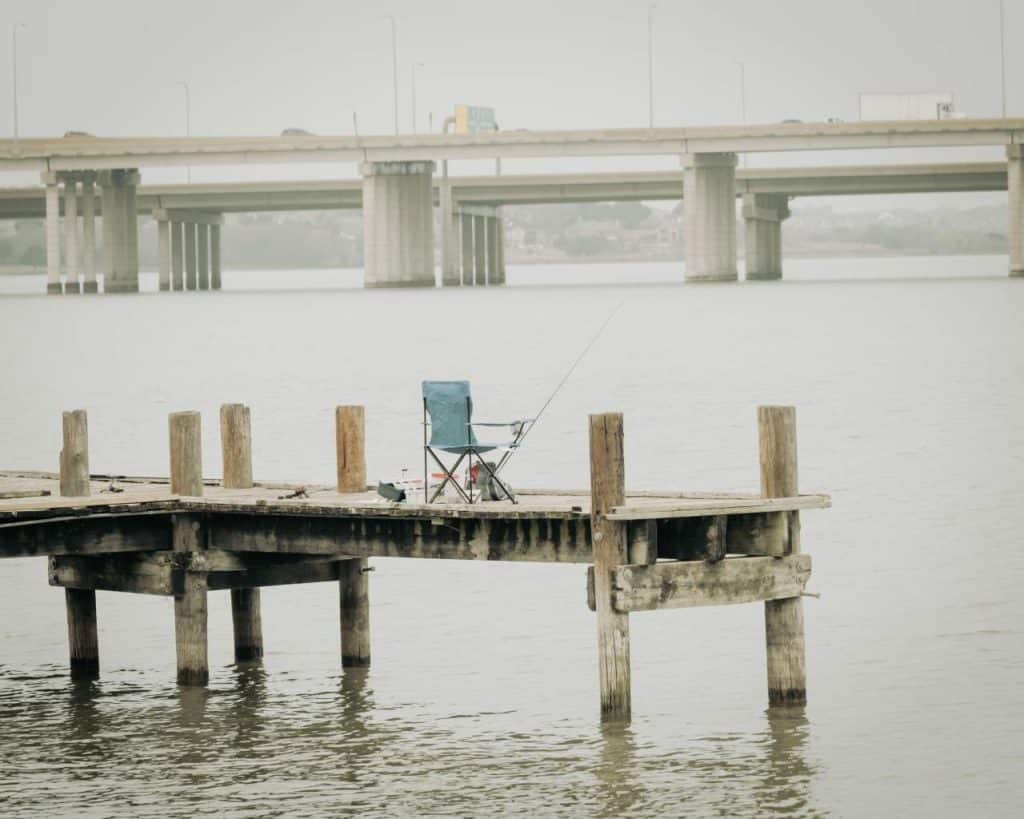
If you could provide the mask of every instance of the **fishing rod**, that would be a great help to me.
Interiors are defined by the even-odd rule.
[[[624,300],[619,302],[609,314],[585,347],[572,364],[534,418],[529,420],[529,424],[521,436],[516,442],[515,448],[508,450],[498,463],[492,474],[497,472],[504,467],[519,448],[578,366],[600,337],[624,304]]]

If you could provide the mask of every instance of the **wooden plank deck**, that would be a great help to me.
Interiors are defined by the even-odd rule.
[[[84,514],[118,511],[126,514],[158,510],[267,515],[287,515],[325,517],[378,517],[416,519],[508,519],[587,520],[590,516],[590,495],[586,490],[520,490],[517,503],[498,501],[472,504],[454,503],[390,502],[379,496],[372,488],[364,492],[339,494],[329,485],[258,482],[250,489],[223,489],[215,479],[204,480],[203,497],[184,497],[171,494],[167,478],[91,476],[89,497],[60,498],[58,476],[52,473],[0,471],[0,523]],[[827,508],[832,504],[829,495],[810,494],[789,498],[763,498],[747,493],[689,493],[644,491],[626,493],[625,501],[606,516],[609,520],[629,521],[749,514]]]

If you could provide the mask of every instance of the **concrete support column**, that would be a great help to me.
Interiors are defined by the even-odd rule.
[[[178,219],[171,219],[170,222],[172,289],[178,291],[184,290],[184,250],[183,246],[184,236],[183,223]]]
[[[456,211],[451,189],[451,184],[445,179],[439,187],[440,197],[441,262],[442,280],[442,286],[458,286],[462,284],[462,263],[460,257],[460,243],[459,239],[460,217]]]
[[[497,260],[496,273],[496,277],[491,283],[504,285],[506,281],[505,248],[505,227],[503,217],[499,208],[496,220],[497,226],[496,237],[497,241],[496,246]]]
[[[486,285],[487,281],[486,246],[486,216],[477,215],[473,217],[474,257],[474,284],[478,286]]]
[[[196,254],[196,223],[187,220],[184,224],[185,268],[185,288],[188,290],[196,290],[198,285],[197,268],[196,263],[197,259]]]
[[[488,286],[498,284],[498,242],[499,220],[495,217],[486,217],[486,278]]]
[[[744,194],[743,199],[743,214],[745,222],[745,249],[746,279],[751,280],[776,280],[782,278],[781,224],[789,216],[788,199],[785,195],[761,194]]]
[[[685,276],[686,281],[737,281],[736,247],[735,170],[738,158],[732,153],[714,154],[690,154],[683,157]]]
[[[432,287],[435,283],[433,248],[433,207],[432,176],[435,163],[428,161],[362,163],[365,276],[365,287]]]
[[[474,284],[474,269],[475,257],[473,251],[473,217],[467,214],[463,214],[459,216],[461,240],[461,283],[466,287]]]
[[[154,214],[157,218],[158,240],[158,282],[160,291],[169,291],[171,287],[171,248],[170,231],[171,223],[166,213]]]
[[[214,290],[220,290],[222,286],[221,265],[221,224],[212,224],[209,226],[210,236],[209,234],[210,244],[209,252],[210,258],[210,287]]]
[[[83,293],[98,293],[95,263],[96,248],[95,235],[95,173],[91,172],[81,173],[82,185],[82,270],[84,279],[83,286]]]
[[[138,223],[136,207],[136,189],[140,179],[138,171],[130,169],[119,169],[104,172],[100,180],[104,188],[103,211],[105,242],[109,243],[107,253],[109,264],[105,279],[105,292],[139,292]]]
[[[196,226],[197,239],[196,246],[198,281],[198,289],[203,290],[209,290],[210,286],[209,263],[209,225],[205,222],[199,222]]]
[[[1014,277],[1024,277],[1024,145],[1016,144],[1007,147],[1007,160],[1009,204],[1008,246],[1009,258],[1009,276]]]
[[[105,282],[110,280],[114,266],[114,238],[113,223],[115,207],[115,196],[112,184],[109,177],[109,173],[102,173],[98,176],[100,187],[102,245],[101,267]]]
[[[67,173],[64,177],[64,222],[65,244],[65,279],[64,290],[65,294],[82,292],[79,278],[80,268],[78,234],[78,189],[77,176]]]
[[[60,256],[61,249],[60,236],[60,195],[56,172],[42,172],[42,181],[46,187],[45,198],[45,227],[47,266],[47,294],[63,294],[63,289],[60,274],[61,261]]]

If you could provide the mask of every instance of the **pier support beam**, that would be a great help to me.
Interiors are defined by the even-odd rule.
[[[365,287],[432,287],[435,283],[433,247],[433,203],[432,178],[434,163],[429,161],[362,163],[365,276]]]
[[[744,194],[743,199],[743,214],[745,222],[745,254],[746,276],[747,280],[777,280],[782,278],[782,256],[781,233],[782,222],[790,215],[787,196],[768,194]]]
[[[461,219],[456,211],[450,183],[446,174],[439,186],[439,191],[441,243],[441,260],[442,286],[460,286],[462,281],[459,227]]]
[[[103,207],[104,235],[108,267],[105,273],[104,291],[108,293],[121,292],[139,292],[138,221],[136,207],[136,189],[140,179],[138,171],[131,169],[116,169],[100,173],[100,183],[104,190]]]
[[[474,219],[470,214],[461,214],[459,218],[461,227],[460,233],[461,239],[461,269],[463,286],[470,286],[474,284],[475,278],[474,266],[475,262],[473,231]]]
[[[1007,159],[1009,206],[1008,244],[1009,258],[1009,276],[1014,277],[1024,277],[1024,145],[1016,144],[1007,147]]]
[[[210,286],[209,267],[209,225],[204,222],[199,222],[196,226],[197,235],[196,250],[197,257],[198,289],[203,290],[209,290]]]
[[[209,235],[210,245],[209,249],[210,261],[210,287],[214,290],[219,290],[222,288],[221,241],[221,225],[214,223],[209,226]]]
[[[42,172],[42,181],[45,186],[45,226],[47,269],[47,294],[63,294],[63,289],[60,273],[61,264],[60,219],[60,193],[57,174],[51,171]]]
[[[98,635],[95,590],[65,588],[66,617],[68,634],[70,675],[72,679],[96,679],[99,675]],[[60,456],[60,493],[62,497],[84,497],[90,495],[89,474],[87,417],[84,409],[63,413],[63,444]]]
[[[805,649],[802,601],[800,597],[765,601],[766,649],[769,702],[771,706],[796,705],[806,705],[806,682]],[[795,497],[798,493],[796,422],[795,408],[787,406],[761,406],[758,411],[761,493],[763,497]],[[789,512],[790,547],[792,555],[800,553],[800,527],[799,512]]]
[[[180,592],[175,594],[175,626],[177,661],[177,680],[180,685],[204,686],[208,684],[209,676],[207,623],[207,576],[204,571],[185,570]],[[170,488],[172,493],[187,496],[201,496],[203,491],[201,472],[201,423],[199,412],[177,412],[169,416],[170,450]],[[187,562],[187,554],[202,551],[203,543],[200,528],[200,520],[196,515],[172,515],[172,536],[173,550],[183,555]]]
[[[172,289],[176,291],[184,290],[184,234],[183,223],[177,219],[171,219],[169,223],[171,238],[171,259]]]
[[[223,474],[222,485],[226,488],[247,489],[253,487],[252,468],[252,442],[250,412],[247,406],[240,404],[225,404],[220,407],[220,422]],[[263,657],[263,646],[260,592],[258,588],[231,589],[231,601],[234,641],[234,654],[236,662],[259,660]]]
[[[82,186],[82,232],[83,242],[82,247],[83,293],[98,293],[98,285],[96,275],[95,204],[96,195],[95,184],[96,174],[92,172],[85,172],[81,174]]]
[[[631,715],[630,647],[628,614],[618,612],[612,607],[612,580],[615,569],[627,561],[627,539],[626,526],[623,522],[609,520],[604,516],[615,507],[623,504],[625,490],[624,471],[623,422],[621,413],[590,415],[590,472],[592,505],[591,513],[596,609],[598,625],[598,660],[602,719],[628,720]]]
[[[185,260],[185,288],[188,290],[196,290],[198,286],[196,245],[197,229],[197,225],[191,221],[185,221],[183,226],[184,230]]]
[[[685,281],[737,281],[735,179],[736,155],[732,153],[690,154],[683,157]]]
[[[171,247],[170,232],[171,224],[166,214],[154,214],[157,218],[158,240],[158,285],[160,291],[169,291],[171,287]]]
[[[486,279],[488,285],[499,284],[499,267],[498,236],[501,228],[499,217],[486,217],[486,260],[487,264]]]
[[[474,215],[473,220],[474,224],[473,228],[474,246],[473,250],[474,260],[474,277],[473,284],[477,286],[483,286],[487,284],[487,238],[486,217],[482,215]]]
[[[73,174],[64,174],[64,223],[65,245],[65,273],[64,294],[77,294],[81,292],[78,232],[78,188],[77,177]]]
[[[340,627],[341,637],[341,662],[343,667],[365,667],[370,665],[370,622],[368,577],[370,569],[367,559],[349,559],[341,562],[339,568]],[[366,487],[365,438],[365,409],[361,406],[337,406],[336,415],[337,491],[341,493],[365,492]]]

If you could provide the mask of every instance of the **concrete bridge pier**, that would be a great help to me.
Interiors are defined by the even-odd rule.
[[[77,294],[81,292],[81,285],[79,279],[78,226],[78,184],[76,176],[68,173],[64,178],[64,216],[65,250],[65,271],[64,294]]]
[[[158,226],[158,257],[159,287],[161,291],[221,289],[221,254],[220,226],[223,219],[222,214],[196,211],[156,209],[152,212]]]
[[[394,161],[390,162],[364,162],[360,168],[363,178],[363,209],[365,270],[364,287],[431,287],[435,285],[433,239],[433,201],[432,178],[435,165],[432,161]]]
[[[1009,276],[1014,277],[1024,277],[1024,145],[1016,144],[1007,147],[1007,174],[1009,201],[1008,243],[1009,247]]]
[[[504,232],[500,209],[492,206],[461,206],[458,218],[461,225],[461,251],[462,285],[467,286],[501,285],[505,283],[504,252]]]
[[[95,213],[96,197],[95,184],[96,174],[92,172],[82,172],[80,176],[82,187],[81,197],[82,207],[82,266],[83,278],[82,293],[98,293],[95,260],[96,251],[95,232]]]
[[[48,171],[41,174],[42,181],[45,186],[45,228],[47,267],[47,294],[63,294],[63,287],[60,273],[61,263],[60,216],[60,193],[58,176],[56,172]]]
[[[735,170],[738,157],[733,153],[686,154],[682,157],[684,200],[685,281],[737,281],[736,245]]]
[[[462,259],[460,251],[460,236],[461,218],[455,207],[455,203],[452,194],[451,183],[445,177],[439,185],[440,226],[441,244],[441,274],[442,286],[460,286],[462,282]]]
[[[746,279],[751,280],[776,280],[782,278],[782,257],[781,230],[782,222],[790,215],[787,196],[768,194],[744,194],[743,199],[743,214],[745,222],[745,249]]]
[[[140,177],[138,171],[133,169],[116,169],[102,172],[99,179],[103,192],[102,204],[107,267],[105,274],[104,291],[108,293],[121,292],[139,292],[138,228],[136,192]]]

